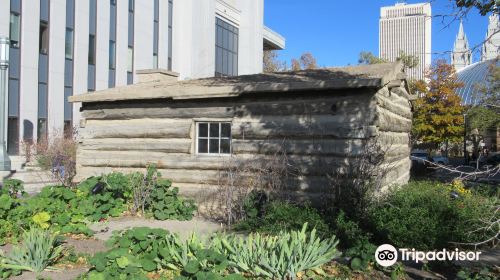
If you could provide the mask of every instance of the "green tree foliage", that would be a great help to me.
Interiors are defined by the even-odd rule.
[[[443,60],[439,60],[430,70],[426,76],[429,82],[423,81],[416,81],[414,87],[415,91],[419,96],[414,104],[414,115],[412,133],[416,140],[436,144],[447,142],[457,142],[461,141],[463,133],[463,116],[464,108],[460,103],[460,98],[455,91],[464,85],[458,80],[453,66],[448,64]]]
[[[380,58],[376,56],[372,53],[370,52],[363,51],[359,53],[358,63],[361,64],[375,64],[384,63],[388,62],[388,61],[382,58]]]

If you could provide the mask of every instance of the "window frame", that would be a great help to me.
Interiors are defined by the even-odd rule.
[[[96,35],[94,34],[89,34],[89,39],[88,60],[88,64],[91,65],[96,65]],[[92,41],[91,39],[92,37]]]
[[[240,28],[230,21],[216,15],[215,26],[215,77],[239,76],[239,48],[240,44],[239,40]],[[219,36],[220,38],[222,42],[219,42]],[[218,68],[220,59],[220,68]],[[231,65],[227,62],[230,61]],[[231,40],[231,43],[228,41]]]
[[[74,58],[74,31],[72,28],[66,27],[65,36],[65,59],[70,60],[72,61]],[[70,48],[68,48],[68,43],[70,43]],[[70,51],[69,53],[67,52]]]
[[[195,121],[195,154],[199,156],[231,156],[233,151],[232,146],[232,121]],[[210,153],[210,139],[218,139],[218,153]],[[218,124],[219,128],[218,132],[218,137],[210,137],[210,124]],[[199,152],[199,141],[200,139],[204,140],[205,138],[207,141],[207,153]],[[229,140],[229,153],[221,153],[221,140]],[[201,137],[199,132],[200,124],[207,124],[207,137]],[[229,124],[229,137],[221,137],[222,129],[222,124]]]
[[[49,22],[42,20],[41,19],[39,26],[39,53],[44,55],[48,55],[49,51]],[[43,33],[42,31],[43,28]]]
[[[10,11],[9,24],[9,33],[10,47],[19,49],[20,47],[21,33],[21,15],[18,13]],[[14,18],[16,19],[15,24],[16,28],[17,26],[17,30],[15,30],[17,34],[17,40],[13,40],[13,30],[14,25],[12,19]]]

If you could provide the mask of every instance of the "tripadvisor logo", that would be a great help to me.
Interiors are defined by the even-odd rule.
[[[443,249],[439,251],[418,251],[414,249],[407,249],[401,248],[398,250],[393,246],[389,244],[383,244],[378,247],[375,253],[375,259],[378,264],[384,267],[388,267],[394,265],[398,260],[398,254],[399,256],[399,260],[404,261],[412,261],[418,263],[425,260],[426,261],[479,261],[479,257],[482,252],[478,251],[459,251],[459,249],[451,250]]]
[[[378,247],[375,253],[375,259],[378,264],[384,267],[388,267],[393,265],[397,262],[398,258],[398,253],[396,249],[396,248],[389,244],[383,244]]]

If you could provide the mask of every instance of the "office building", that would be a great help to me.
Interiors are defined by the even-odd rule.
[[[77,125],[80,117],[78,106],[67,102],[68,96],[136,83],[139,71],[150,70],[168,73],[181,79],[190,79],[216,76],[253,74],[262,72],[263,49],[283,49],[285,44],[284,38],[263,24],[264,1],[228,0],[89,0],[82,1],[70,0],[0,0],[0,36],[8,36],[11,42],[8,93],[8,150],[10,154],[18,154],[20,145],[24,141],[35,141]]]
[[[410,79],[424,79],[426,70],[431,65],[431,7],[430,3],[409,4],[399,3],[393,6],[382,7],[379,23],[379,57],[392,61],[396,61],[402,52],[418,57],[418,63],[417,67],[406,70]]]

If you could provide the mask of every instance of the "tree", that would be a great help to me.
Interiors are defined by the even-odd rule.
[[[280,61],[278,58],[278,54],[276,51],[272,50],[270,51],[264,51],[263,60],[263,71],[264,73],[268,73],[284,71],[286,70],[286,64],[284,61]]]
[[[359,53],[358,63],[361,64],[376,64],[388,62],[386,59],[380,58],[376,56],[373,53],[369,52],[363,51]]]
[[[302,54],[300,58],[300,63],[302,67],[302,69],[308,69],[306,70],[313,69],[317,69],[318,67],[316,58],[309,52],[306,52]]]
[[[465,14],[472,8],[476,8],[483,17],[489,13],[494,12],[498,13],[499,9],[497,5],[500,5],[500,1],[496,0],[455,0],[456,6]]]
[[[402,62],[405,69],[411,69],[417,67],[419,63],[419,58],[418,56],[406,54],[405,52],[401,50],[397,59],[397,60]]]
[[[299,59],[292,59],[291,62],[291,67],[293,71],[303,70],[316,69],[318,68],[317,61],[315,57],[309,52],[304,52],[300,57]]]
[[[426,77],[429,82],[423,81],[419,81],[415,82],[414,87],[418,97],[414,104],[414,113],[412,133],[415,140],[437,145],[441,143],[458,142],[462,141],[463,131],[463,118],[464,108],[460,103],[460,98],[455,91],[464,85],[458,80],[453,66],[448,64],[444,60],[440,60],[427,72]]]
[[[291,67],[293,71],[297,71],[302,69],[301,66],[300,62],[296,59],[292,59],[291,62]]]

